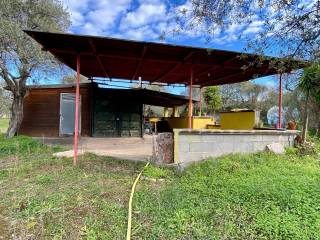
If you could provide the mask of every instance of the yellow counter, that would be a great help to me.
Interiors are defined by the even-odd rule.
[[[243,130],[247,130],[254,129],[257,120],[256,113],[254,110],[242,110],[244,111],[239,111],[221,112],[220,115],[220,119],[221,129],[226,129]]]
[[[175,129],[188,128],[188,117],[168,117],[170,118],[165,118],[166,121],[168,121],[168,123],[171,129]],[[211,124],[215,124],[215,119],[212,117],[193,117],[192,120],[192,128],[195,129],[206,129],[207,125]]]

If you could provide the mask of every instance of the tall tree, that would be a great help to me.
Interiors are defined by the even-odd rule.
[[[232,0],[228,1],[222,0],[191,0],[191,8],[184,8],[177,14],[178,26],[178,30],[182,31],[197,28],[204,31],[209,41],[219,33],[227,33],[232,29],[240,29],[236,34],[247,41],[247,47],[258,53],[266,53],[280,55],[284,57],[296,57],[313,59],[319,56],[320,36],[320,0]],[[256,36],[249,35],[245,36],[249,32],[254,32]]]
[[[222,103],[221,94],[218,86],[210,86],[210,87],[206,87],[203,94],[204,100],[206,104],[206,107],[207,113],[216,113],[216,111],[220,110],[221,106],[222,108]]]
[[[309,104],[310,98],[316,99],[315,100],[320,104],[320,63],[316,63],[306,69],[305,68],[299,84],[299,88],[305,93],[305,102],[303,122],[303,131],[302,136],[303,142],[305,142],[307,134],[308,129],[309,111]]]
[[[5,89],[12,92],[13,99],[11,109],[11,117],[7,133],[7,137],[12,137],[18,133],[23,117],[23,100],[26,94],[26,87],[27,81],[34,73],[43,71],[52,65],[52,60],[48,60],[48,55],[42,51],[40,46],[23,32],[24,29],[40,30],[47,31],[65,31],[70,25],[69,17],[68,13],[60,1],[52,0],[0,0],[0,65],[0,77],[5,83]]]

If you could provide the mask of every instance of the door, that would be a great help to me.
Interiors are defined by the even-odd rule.
[[[60,126],[59,135],[74,135],[75,121],[75,103],[76,95],[73,93],[61,93],[60,98]],[[81,132],[81,97],[80,95],[79,102],[79,135]]]

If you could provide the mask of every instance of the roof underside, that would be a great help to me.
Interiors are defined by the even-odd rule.
[[[143,104],[151,105],[155,106],[168,107],[180,106],[188,103],[189,101],[188,97],[162,92],[155,91],[146,89],[119,89],[101,88],[96,91],[101,91],[102,93],[106,93],[105,96],[112,96],[113,101],[124,102],[139,102]]]
[[[89,78],[101,77],[103,78],[133,80],[138,80],[140,76],[143,81],[147,81],[151,83],[178,84],[184,84],[188,85],[190,82],[190,73],[192,68],[194,73],[194,79],[193,84],[202,86],[226,84],[246,81],[259,77],[275,74],[277,73],[275,69],[270,68],[267,60],[260,65],[252,66],[245,70],[244,67],[256,62],[257,56],[254,55],[228,51],[162,44],[158,43],[131,41],[111,38],[68,34],[31,31],[25,32],[42,45],[44,50],[47,50],[63,63],[76,71],[76,60],[77,54],[80,54],[81,64],[80,73]]]
[[[93,91],[99,91],[107,97],[111,96],[114,102],[115,101],[128,103],[133,102],[138,102],[144,104],[151,105],[155,106],[168,107],[180,106],[188,103],[190,98],[183,96],[164,92],[145,89],[140,88],[128,89],[103,88],[98,87],[98,84],[87,83],[83,83],[79,85],[82,87],[93,87],[96,89]],[[34,85],[28,86],[28,89],[48,89],[59,88],[61,89],[73,88],[77,87],[73,84],[63,84],[61,85],[57,84],[52,85]],[[196,102],[195,100],[192,101]]]

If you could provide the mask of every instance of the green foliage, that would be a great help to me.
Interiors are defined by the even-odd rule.
[[[144,176],[151,178],[159,179],[161,178],[165,178],[171,175],[172,173],[172,171],[166,168],[157,167],[152,165],[150,165],[144,170],[143,175]]]
[[[299,83],[299,88],[303,90],[306,93],[310,93],[310,94],[320,105],[320,63],[317,62],[312,65],[311,66],[304,69],[302,76]]]
[[[223,1],[201,0],[193,0],[188,7],[184,7],[176,14],[178,26],[174,29],[175,33],[199,31],[204,35],[209,42],[217,38],[223,39],[224,34],[234,26],[243,26],[243,28],[237,30],[239,39],[246,43],[245,51],[249,51],[262,55],[279,56],[283,57],[279,63],[279,59],[271,59],[273,67],[283,71],[288,62],[294,69],[297,63],[293,62],[291,58],[310,59],[319,57],[319,31],[320,19],[317,14],[320,9],[318,1],[308,1],[304,0],[286,1],[271,0],[267,1],[259,0],[245,0]],[[247,30],[251,23],[259,23],[260,28],[253,34],[248,34]],[[260,56],[260,62],[268,57]],[[243,67],[248,70],[248,65]],[[217,27],[221,32],[217,33]],[[249,67],[254,64],[248,63]]]
[[[9,123],[9,119],[4,119],[0,118],[0,134],[3,133],[5,133],[8,127]]]
[[[6,91],[1,88],[1,81],[0,84],[0,103],[1,101],[0,108],[0,132],[1,130],[1,118],[8,118],[10,115],[10,109],[12,98],[10,94]]]
[[[3,135],[1,136],[0,137],[0,156],[28,154],[35,152],[45,151],[49,148],[42,144],[38,141],[26,136],[17,136],[10,139],[6,139]]]
[[[211,87],[206,87],[204,93],[203,92],[204,101],[205,101],[208,113],[214,113],[219,110],[222,106],[222,102],[221,95],[219,88],[220,87],[214,86],[209,86]]]
[[[136,228],[142,229],[135,234],[136,239],[283,239],[320,239],[320,234],[317,230],[320,226],[320,216],[318,210],[320,206],[319,194],[320,190],[318,186],[320,178],[319,164],[316,157],[299,157],[293,154],[282,156],[265,153],[260,154],[227,156],[216,159],[210,159],[202,163],[190,167],[179,177],[174,177],[171,182],[160,190],[151,190],[147,186],[143,191],[137,192],[137,200],[134,207],[139,213],[135,214],[139,220],[134,222]]]
[[[178,176],[171,170],[150,165],[143,175],[154,178],[166,178],[166,181],[139,181],[134,199],[132,239],[319,239],[320,217],[319,213],[320,203],[319,195],[320,165],[316,156],[299,156],[291,149],[287,149],[288,154],[283,156],[266,153],[246,155],[231,155],[205,161],[191,166]],[[68,158],[59,159],[52,157],[53,150],[49,147],[39,146],[31,147],[28,154],[6,155],[0,159],[0,180],[1,184],[0,199],[0,216],[6,216],[5,220],[0,218],[0,230],[5,239],[10,239],[12,235],[20,239],[59,239],[125,239],[127,216],[127,203],[132,184],[137,174],[143,167],[145,163],[137,163],[96,156],[91,154],[80,156],[78,167],[72,167],[72,159]],[[12,139],[1,139],[1,146],[11,145],[14,140],[21,146],[36,140],[24,137]],[[18,157],[20,162],[12,164],[12,157]]]
[[[11,92],[13,98],[11,103],[12,105],[11,109],[12,111],[10,124],[7,133],[7,137],[12,137],[18,133],[23,118],[16,116],[23,116],[22,102],[27,92],[27,81],[31,76],[34,84],[45,75],[49,75],[57,74],[57,65],[51,56],[42,50],[40,45],[30,38],[23,30],[37,30],[44,31],[59,32],[67,30],[71,23],[69,14],[63,6],[62,1],[48,0],[0,0],[0,15],[0,81],[5,83],[3,88]]]
[[[72,160],[68,158],[59,159],[52,157],[53,150],[48,147],[44,148],[39,143],[41,151],[34,147],[30,147],[30,153],[19,155],[7,155],[0,160],[0,179],[1,185],[0,198],[0,236],[10,240],[12,236],[21,239],[47,239],[49,235],[51,239],[125,239],[127,216],[127,203],[131,186],[136,175],[143,167],[145,163],[138,163],[116,160],[106,157],[101,157],[93,155],[85,155],[78,158],[79,163],[77,167],[72,167]],[[1,139],[1,146],[18,144],[19,146],[32,145],[34,140],[24,137],[9,139]],[[12,162],[14,158],[19,158],[18,162]],[[1,216],[6,216],[5,220]]]

